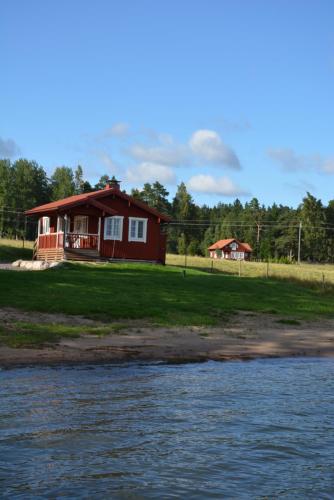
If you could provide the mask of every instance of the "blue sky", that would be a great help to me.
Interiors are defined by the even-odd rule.
[[[70,1],[2,0],[0,19],[1,88],[0,97],[0,157],[36,159],[50,174],[57,165],[75,167],[80,162],[89,181],[94,182],[104,173],[117,176],[127,190],[159,179],[173,195],[178,183],[184,180],[196,202],[210,204],[232,201],[237,196],[244,202],[255,196],[264,204],[279,203],[297,206],[307,191],[326,202],[333,198],[334,160],[333,124],[334,114],[334,2],[330,0],[232,0],[167,0],[121,0]]]

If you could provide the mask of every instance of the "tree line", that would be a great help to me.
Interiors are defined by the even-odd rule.
[[[133,189],[131,195],[171,217],[172,221],[168,226],[168,252],[192,255],[207,255],[207,247],[219,239],[234,238],[252,245],[254,259],[290,262],[297,260],[299,243],[302,260],[313,262],[334,262],[334,198],[325,207],[321,201],[308,192],[297,208],[275,203],[266,207],[255,198],[243,204],[237,199],[231,203],[219,203],[212,207],[206,205],[198,206],[182,181],[179,185],[174,197],[170,200],[168,191],[160,182],[144,183],[143,189]],[[69,196],[101,189],[105,186],[109,177],[105,173],[95,185],[91,185],[84,177],[83,170],[80,164],[74,169],[64,166],[57,167],[49,179],[44,169],[34,161],[20,159],[14,162],[6,159],[0,161],[0,232],[1,236],[34,238],[36,234],[36,223],[24,217],[23,210]]]

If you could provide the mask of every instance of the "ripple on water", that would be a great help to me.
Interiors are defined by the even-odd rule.
[[[0,496],[11,498],[63,497],[68,498],[158,498],[188,497],[195,498],[276,498],[334,498],[334,431],[334,359],[280,359],[276,360],[259,360],[246,363],[230,362],[171,366],[163,365],[109,365],[70,367],[41,367],[6,370],[0,371]]]

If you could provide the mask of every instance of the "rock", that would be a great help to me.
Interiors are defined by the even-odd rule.
[[[10,265],[13,267],[15,267],[26,270],[30,270],[39,271],[54,268],[59,266],[62,265],[62,262],[49,262],[40,260],[32,261],[17,260]]]

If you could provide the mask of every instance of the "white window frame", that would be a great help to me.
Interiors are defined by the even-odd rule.
[[[123,224],[124,216],[113,216],[109,217],[104,218],[104,240],[122,241],[123,237]],[[118,220],[119,222],[119,234],[117,235],[114,234],[114,225],[115,227],[114,221],[115,221]],[[110,233],[109,235],[108,233],[108,225],[111,220]]]
[[[65,219],[63,217],[59,216],[57,218],[57,233],[62,233],[64,232],[65,224]]]
[[[141,242],[146,243],[147,239],[147,230],[148,220],[147,218],[129,217],[128,239],[129,242]],[[143,222],[143,235],[142,237],[138,237],[138,228],[139,222]],[[133,221],[135,224],[135,231],[136,235],[135,236],[131,236],[131,229]]]
[[[40,234],[50,234],[50,217],[46,216],[45,216],[41,218],[41,230],[42,230]]]

